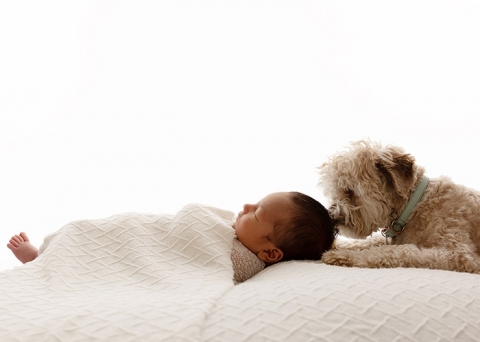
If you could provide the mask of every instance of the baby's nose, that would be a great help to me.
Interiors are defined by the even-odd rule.
[[[243,208],[245,213],[246,212],[247,212],[251,210],[253,206],[252,204],[244,204]]]

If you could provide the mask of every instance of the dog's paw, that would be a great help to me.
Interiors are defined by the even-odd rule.
[[[324,253],[321,260],[326,264],[332,265],[343,266],[352,267],[354,263],[353,264],[353,259],[351,253],[347,250],[331,250]]]

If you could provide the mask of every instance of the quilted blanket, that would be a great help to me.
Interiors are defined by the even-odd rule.
[[[291,261],[272,265],[236,287],[233,283],[233,269],[230,257],[234,232],[231,227],[232,213],[201,205],[189,205],[174,215],[123,214],[100,220],[72,222],[46,238],[39,257],[31,263],[0,273],[0,341],[250,341],[326,341],[330,342],[359,341],[480,341],[480,275],[424,269],[366,269],[329,266],[317,261]]]
[[[40,249],[41,255],[32,262],[0,274],[0,341],[78,341],[82,340],[123,341],[173,340],[178,341],[198,340],[208,315],[217,301],[233,286],[233,270],[230,256],[234,234],[231,224],[233,213],[206,206],[190,204],[174,215],[161,215],[130,213],[118,215],[105,219],[72,222],[46,238]]]

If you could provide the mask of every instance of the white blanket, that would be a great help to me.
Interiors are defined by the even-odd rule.
[[[294,261],[273,265],[237,286],[233,286],[233,271],[230,256],[234,234],[231,224],[234,214],[209,207],[189,205],[173,216],[125,214],[102,220],[73,222],[46,239],[40,257],[33,262],[0,274],[0,341],[215,341],[283,341],[287,342],[310,341],[480,341],[480,275],[423,269],[366,269],[329,266],[320,262]]]
[[[107,219],[73,222],[46,238],[40,250],[41,254],[35,261],[0,274],[0,341],[60,341],[99,340],[103,341],[198,340],[202,333],[205,321],[216,302],[233,287],[233,270],[230,256],[234,234],[231,224],[234,214],[211,207],[198,205],[188,205],[175,215],[151,215],[129,214],[116,215]]]

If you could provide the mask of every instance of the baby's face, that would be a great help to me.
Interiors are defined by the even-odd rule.
[[[233,226],[236,232],[238,240],[247,248],[258,256],[260,252],[267,250],[274,247],[273,242],[268,238],[273,236],[275,224],[281,220],[288,220],[290,217],[293,203],[289,193],[283,192],[279,192],[268,195],[256,204],[245,204],[243,210],[239,214]]]

